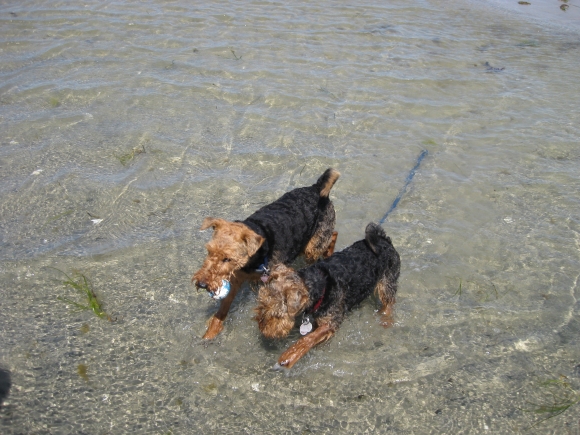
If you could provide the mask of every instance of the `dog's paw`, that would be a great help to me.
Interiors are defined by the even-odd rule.
[[[272,370],[277,371],[285,371],[289,370],[287,366],[287,362],[283,362],[281,363],[276,363],[272,368]]]
[[[218,319],[214,316],[212,316],[208,321],[207,328],[206,332],[202,338],[205,340],[213,340],[223,329],[223,321]]]

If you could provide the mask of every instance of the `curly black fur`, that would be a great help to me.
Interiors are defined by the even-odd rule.
[[[365,238],[321,261],[306,268],[299,270],[298,274],[303,281],[309,292],[309,302],[304,310],[315,320],[329,317],[334,330],[340,325],[346,312],[350,310],[368,297],[383,279],[385,295],[387,299],[394,301],[400,270],[400,257],[382,228],[374,223],[369,223],[365,231]]]
[[[330,234],[326,234],[329,227],[331,234],[334,228],[335,220],[334,206],[328,197],[330,190],[340,175],[336,170],[329,167],[313,186],[295,189],[285,194],[277,200],[259,209],[245,220],[240,221],[266,240],[258,251],[249,261],[244,269],[251,270],[260,266],[266,257],[269,261],[288,264],[298,257],[315,234],[324,233],[328,243]]]

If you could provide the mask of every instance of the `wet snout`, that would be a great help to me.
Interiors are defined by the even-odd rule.
[[[192,282],[193,282],[198,290],[202,289],[207,291],[211,293],[215,291],[220,286],[212,282],[207,273],[205,273],[204,268],[202,268],[194,274],[192,278]]]

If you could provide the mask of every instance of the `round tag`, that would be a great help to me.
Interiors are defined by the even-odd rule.
[[[305,335],[312,331],[313,326],[312,325],[309,320],[306,320],[306,321],[302,323],[300,327],[300,331],[301,335]]]

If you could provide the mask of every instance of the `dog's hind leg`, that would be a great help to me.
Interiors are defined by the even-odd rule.
[[[245,280],[246,276],[242,276],[238,273],[230,280],[230,290],[228,294],[221,302],[217,312],[207,321],[207,330],[202,338],[209,340],[214,339],[223,329],[223,323],[230,309],[232,303],[239,289]]]
[[[312,263],[321,258],[326,258],[333,254],[338,233],[334,230],[336,220],[334,206],[329,200],[321,212],[313,235],[304,250],[304,255],[307,262]]]
[[[389,327],[394,324],[393,315],[393,307],[395,303],[395,296],[397,289],[396,281],[394,281],[387,276],[383,276],[383,278],[379,281],[375,287],[375,293],[381,302],[381,309],[379,310],[380,318],[380,323],[385,327]]]
[[[328,324],[323,324],[307,335],[301,338],[281,355],[275,367],[289,369],[313,347],[329,339],[334,335],[335,329],[335,328]]]
[[[334,252],[336,242],[338,234],[339,233],[335,231],[332,233],[330,245],[329,246],[323,255],[324,258],[327,258],[331,256]]]

